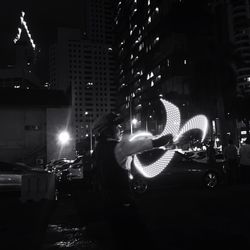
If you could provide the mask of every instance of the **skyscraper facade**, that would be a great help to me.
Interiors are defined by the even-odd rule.
[[[190,112],[194,111],[191,107],[192,99],[191,94],[195,92],[196,87],[204,92],[204,86],[202,88],[198,79],[200,77],[203,85],[210,85],[207,72],[202,76],[198,68],[204,64],[204,55],[209,43],[211,39],[208,19],[206,15],[208,6],[205,2],[201,2],[173,0],[169,1],[151,0],[144,1],[138,0],[132,0],[128,1],[116,1],[116,12],[115,23],[118,65],[119,65],[117,77],[118,77],[120,99],[119,104],[121,110],[131,121],[135,118],[139,121],[138,126],[146,128],[153,122],[155,129],[160,129],[159,124],[155,124],[161,115],[160,112],[153,108],[161,97],[172,101],[180,107],[183,112],[183,116],[188,116]],[[196,86],[195,82],[199,82]]]
[[[250,93],[250,25],[249,21],[250,15],[250,4],[248,0],[228,0],[228,17],[230,38],[231,42],[235,45],[235,51],[239,56],[241,58],[241,62],[237,66],[236,70],[237,78],[237,90],[238,94],[243,95],[247,94],[248,96]]]
[[[113,16],[112,1],[107,0],[103,1],[96,0],[94,1],[84,1],[83,22],[81,29],[72,29],[62,28],[58,30],[58,36],[57,43],[50,47],[50,83],[53,88],[61,89],[67,92],[71,95],[72,105],[72,112],[70,122],[74,128],[74,139],[78,142],[84,139],[92,136],[91,129],[93,121],[102,114],[115,110],[116,106],[116,85],[114,79],[114,75],[115,65],[113,55]]]

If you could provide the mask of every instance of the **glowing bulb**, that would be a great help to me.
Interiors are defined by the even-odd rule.
[[[59,143],[63,145],[67,144],[70,140],[70,136],[68,132],[67,131],[63,131],[59,133],[58,137]]]

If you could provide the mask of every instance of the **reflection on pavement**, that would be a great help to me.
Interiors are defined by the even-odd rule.
[[[77,227],[66,225],[54,225],[50,224],[48,226],[46,238],[43,250],[50,250],[63,249],[78,250],[82,249],[91,250],[97,249],[97,244],[86,238],[86,228],[84,227]]]

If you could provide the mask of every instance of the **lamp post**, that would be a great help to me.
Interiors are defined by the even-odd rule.
[[[131,134],[133,134],[133,126],[137,124],[138,120],[135,118],[134,117],[131,121],[130,125],[131,127]]]
[[[92,136],[92,127],[91,129],[92,125],[90,118],[91,118],[88,111],[86,111],[85,114],[86,118],[90,117],[89,118],[88,125],[89,129],[90,141],[90,153],[94,152],[93,151],[93,147]]]

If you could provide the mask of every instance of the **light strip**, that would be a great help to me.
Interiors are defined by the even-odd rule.
[[[32,38],[28,28],[27,23],[24,19],[25,13],[23,10],[21,13],[20,19],[22,27],[23,25],[25,29],[30,41],[32,47],[35,51],[36,46]],[[18,43],[17,42],[20,38],[21,36],[22,28],[18,27],[18,32],[14,40],[13,39],[14,43]]]
[[[163,136],[169,134],[173,134],[175,144],[181,137],[184,134],[188,131],[194,129],[198,129],[202,131],[202,142],[207,134],[208,125],[208,121],[205,115],[198,115],[188,120],[180,130],[180,120],[181,122],[180,112],[177,106],[163,99],[160,99],[165,109],[166,113],[166,123],[164,129],[160,135],[154,137],[154,139],[159,138]],[[175,150],[171,149],[166,151],[161,157],[154,162],[150,164],[146,165],[142,164],[135,154],[134,160],[134,164],[136,168],[144,177],[151,178],[156,176],[162,172],[169,164],[175,154]],[[131,141],[137,139],[141,136],[148,134],[148,132],[144,132],[144,134],[141,132],[136,136],[132,137]]]
[[[155,137],[159,138],[163,136],[168,134],[172,134],[173,136],[177,135],[178,132],[180,127],[180,122],[181,120],[179,108],[170,102],[167,101],[163,99],[160,99],[164,107],[166,114],[166,123],[164,128],[161,134]]]
[[[129,140],[130,141],[134,141],[136,139],[141,138],[150,137],[153,135],[149,132],[142,131],[140,132],[139,132],[133,135]]]
[[[208,122],[207,118],[203,115],[198,115],[192,118],[187,122],[184,125],[180,131],[177,137],[175,137],[174,141],[178,141],[183,134],[190,130],[194,129],[198,129],[202,131],[202,142],[205,138],[207,133],[208,126]]]

